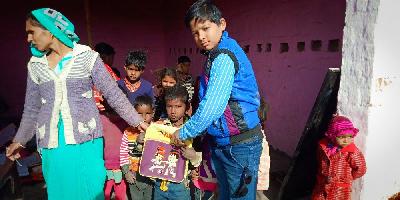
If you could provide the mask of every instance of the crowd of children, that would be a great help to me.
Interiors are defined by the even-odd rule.
[[[111,67],[115,52],[111,46],[105,43],[99,43],[96,48],[104,62],[103,67],[96,61],[98,73],[108,80],[108,86],[100,84],[102,80],[98,77],[95,81],[105,95],[93,86],[94,96],[99,113],[104,141],[104,165],[106,173],[106,179],[104,183],[104,199],[111,199],[114,192],[115,199],[126,199],[127,194],[133,199],[174,199],[178,200],[229,199],[267,199],[264,192],[269,187],[269,168],[270,164],[268,143],[265,137],[264,128],[268,108],[264,98],[260,96],[252,66],[245,53],[234,39],[230,38],[226,30],[226,22],[217,7],[208,0],[199,0],[192,5],[185,16],[185,23],[192,33],[195,42],[208,56],[203,76],[197,80],[198,87],[194,88],[194,81],[188,70],[191,60],[185,56],[179,57],[177,68],[165,68],[157,72],[157,83],[153,84],[142,78],[147,62],[146,52],[141,50],[130,51],[125,58],[125,77],[120,77],[118,70]],[[318,143],[318,151],[319,169],[312,199],[350,199],[352,181],[366,173],[365,159],[353,142],[353,138],[358,132],[349,119],[342,116],[335,116],[331,122],[325,138]],[[122,119],[113,108],[128,102],[123,100],[119,90],[123,92],[136,113],[123,113],[122,108],[116,110],[123,115],[134,115],[135,121],[125,122],[126,118]],[[19,141],[7,148],[7,154],[12,160],[18,155],[14,152],[23,146],[22,140],[28,136],[19,134]],[[52,146],[48,150],[46,145],[42,145],[45,163],[55,162],[49,154],[57,153],[60,147]],[[63,132],[64,128],[62,115],[67,114],[59,112],[59,131],[60,140],[70,136]],[[96,128],[96,121],[89,121],[78,128],[87,131]],[[84,138],[97,142],[96,148],[102,146],[100,135]],[[57,73],[61,74],[64,63],[68,68],[68,63],[61,60],[61,67]],[[73,167],[78,168],[87,161],[82,160]],[[88,184],[103,180],[100,176],[92,180]],[[70,144],[61,142],[61,148],[68,148]],[[58,183],[54,175],[49,185]],[[81,147],[93,144],[84,142]],[[44,171],[50,173],[47,164]],[[53,174],[59,173],[54,167]],[[61,162],[63,157],[57,156]],[[102,171],[102,165],[97,171]],[[91,156],[85,157],[90,161]],[[112,95],[119,95],[118,99]],[[192,98],[194,92],[197,96]],[[94,199],[103,198],[98,196]]]
[[[200,0],[192,5],[185,17],[186,25],[191,29],[195,42],[208,56],[207,64],[204,75],[198,80],[199,100],[191,102],[194,83],[188,71],[190,60],[187,56],[179,57],[177,69],[167,68],[158,71],[157,83],[152,91],[149,83],[141,78],[147,58],[143,52],[129,52],[125,65],[127,77],[117,82],[136,109],[147,123],[163,124],[177,128],[176,133],[170,133],[170,146],[181,148],[168,155],[168,165],[175,167],[180,155],[186,160],[183,181],[175,182],[165,178],[151,176],[147,177],[140,173],[141,162],[149,158],[141,157],[147,140],[144,132],[130,127],[124,131],[120,152],[120,164],[125,179],[129,185],[131,199],[267,199],[264,192],[269,186],[269,169],[270,163],[268,143],[264,135],[264,123],[267,117],[268,107],[263,97],[258,100],[258,89],[250,63],[238,44],[230,38],[225,30],[226,24],[219,11],[211,2]],[[319,143],[319,171],[312,199],[335,199],[338,195],[342,199],[350,199],[352,180],[362,176],[366,170],[364,158],[361,153],[355,146],[352,140],[358,131],[346,117],[336,116],[332,119],[326,138]],[[166,154],[166,150],[159,147],[152,161],[160,167]],[[210,121],[220,121],[222,126],[214,128]],[[228,136],[221,136],[219,130],[227,130]],[[190,141],[190,146],[185,145],[181,140]],[[242,137],[232,134],[236,129]],[[234,126],[227,124],[229,120],[233,120]],[[248,113],[241,113],[240,109],[245,109]],[[248,103],[238,104],[238,100]],[[226,146],[230,156],[227,156]],[[242,87],[245,82],[246,90]],[[229,137],[231,141],[224,141]],[[198,110],[192,110],[192,106]],[[171,155],[177,156],[171,159]]]

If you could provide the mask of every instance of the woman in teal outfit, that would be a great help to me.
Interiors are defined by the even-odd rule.
[[[26,24],[27,40],[30,44],[31,51],[33,55],[28,64],[28,75],[24,111],[20,125],[12,144],[7,149],[7,157],[14,160],[19,158],[19,152],[36,133],[38,145],[42,155],[43,174],[47,185],[48,200],[75,199],[81,200],[104,199],[103,188],[106,175],[103,157],[103,148],[102,127],[98,112],[92,94],[93,85],[102,92],[109,103],[120,116],[132,126],[146,129],[147,125],[131,105],[107,71],[99,55],[87,46],[78,44],[79,38],[74,32],[74,26],[66,17],[56,10],[48,8],[33,10],[27,17]]]

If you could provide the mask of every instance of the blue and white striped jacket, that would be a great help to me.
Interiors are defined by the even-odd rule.
[[[199,107],[196,112],[180,131],[180,139],[186,139],[195,137],[207,129],[207,133],[213,136],[214,142],[218,145],[226,145],[231,143],[230,138],[231,136],[240,134],[256,127],[259,123],[258,110],[260,103],[260,97],[256,80],[251,64],[245,53],[236,41],[228,36],[228,33],[224,30],[218,47],[208,52],[208,58],[200,84],[200,92],[199,90],[200,102]]]

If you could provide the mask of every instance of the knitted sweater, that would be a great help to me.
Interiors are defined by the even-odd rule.
[[[36,57],[32,57],[28,64],[28,72],[26,93],[24,110],[20,126],[14,140],[24,145],[28,141],[36,134],[38,142],[38,146],[44,148],[56,148],[58,145],[58,129],[57,124],[61,113],[64,124],[64,129],[66,144],[79,144],[102,136],[102,125],[99,117],[99,113],[93,98],[92,89],[93,85],[102,92],[110,105],[123,119],[133,126],[137,126],[142,120],[128,100],[107,71],[97,52],[93,51],[87,46],[76,44],[73,50],[73,57],[70,62],[65,65],[61,74],[57,75],[54,72],[48,65],[47,58],[44,56],[40,58]]]
[[[137,172],[139,168],[139,164],[142,153],[143,147],[141,144],[137,143],[137,139],[139,136],[140,132],[137,128],[128,127],[124,132],[122,138],[122,140],[120,140],[120,153],[119,151],[120,166],[129,165],[129,169],[132,171]]]

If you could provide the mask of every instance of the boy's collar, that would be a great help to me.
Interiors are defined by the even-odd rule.
[[[227,31],[224,30],[222,34],[221,40],[222,42],[222,38],[223,39],[229,36]]]
[[[219,46],[224,39],[225,41],[225,39],[229,37],[227,36],[229,36],[227,31],[224,30],[222,33],[221,38],[217,46],[218,48]]]

